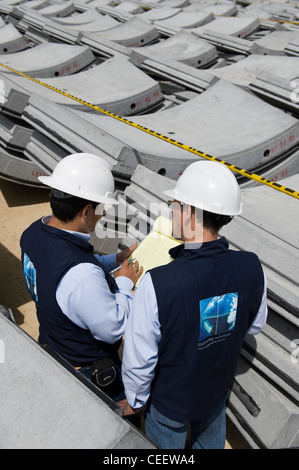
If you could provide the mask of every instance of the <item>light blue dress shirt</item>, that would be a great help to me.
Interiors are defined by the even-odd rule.
[[[134,296],[130,316],[127,323],[125,334],[122,369],[122,377],[125,389],[126,398],[131,407],[136,408],[142,407],[147,401],[150,395],[151,383],[153,379],[158,358],[158,348],[161,337],[160,325],[158,311],[157,300],[150,274],[146,273],[141,280],[138,288]],[[263,296],[259,310],[247,334],[255,335],[259,333],[266,323],[267,315],[267,284],[265,274],[264,276],[265,280]]]
[[[123,276],[119,276],[115,279],[119,290],[114,295],[110,290],[106,281],[104,271],[99,267],[91,263],[81,263],[68,270],[66,274],[62,277],[57,287],[56,294],[56,299],[63,313],[74,323],[78,326],[84,329],[88,329],[96,339],[102,341],[112,344],[121,339],[124,333],[131,306],[133,296],[132,291],[134,286],[132,281],[128,278]],[[116,254],[111,255],[95,256],[109,272],[117,268],[116,259]],[[79,232],[67,231],[89,243],[90,238],[89,234]],[[50,215],[42,219],[44,223],[48,223]]]

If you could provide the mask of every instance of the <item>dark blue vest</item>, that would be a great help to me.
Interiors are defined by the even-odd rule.
[[[150,271],[157,298],[159,317],[161,325],[161,340],[159,346],[159,357],[152,386],[151,399],[154,406],[163,414],[172,419],[180,421],[197,419],[213,412],[226,396],[234,376],[243,340],[260,307],[264,286],[264,278],[261,265],[255,253],[230,251],[225,237],[218,240],[205,243],[198,249],[185,249],[183,244],[169,251],[174,260],[169,264]]]
[[[23,269],[27,287],[32,298],[36,302],[37,315],[40,326],[39,333],[39,343],[48,345],[73,365],[78,366],[90,363],[94,360],[109,356],[118,361],[117,351],[120,345],[120,341],[113,345],[96,340],[89,331],[79,327],[69,320],[67,316],[63,314],[56,300],[56,291],[59,280],[71,267],[84,262],[92,263],[102,268],[111,291],[115,292],[117,288],[115,281],[93,255],[93,247],[87,242],[72,234],[44,224],[39,220],[31,225],[22,235],[20,243],[21,245]]]

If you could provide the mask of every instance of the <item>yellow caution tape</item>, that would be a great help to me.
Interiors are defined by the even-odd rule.
[[[219,159],[197,149],[175,140],[155,131],[133,122],[130,120],[122,117],[99,107],[67,93],[55,87],[49,85],[39,80],[29,76],[4,64],[0,63],[1,66],[17,74],[33,81],[43,86],[91,108],[122,122],[147,133],[182,149],[208,160],[222,163],[232,171],[257,182],[268,186],[289,196],[299,199],[299,192],[272,181],[246,170],[240,168],[223,160]]]

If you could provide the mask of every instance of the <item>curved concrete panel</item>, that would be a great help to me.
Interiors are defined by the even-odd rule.
[[[0,149],[0,175],[1,177],[10,181],[19,183],[23,185],[35,186],[36,187],[41,187],[41,183],[39,182],[38,177],[45,174],[38,165],[31,161],[16,155],[12,154],[1,148]]]
[[[12,53],[20,51],[26,49],[28,46],[28,44],[24,37],[13,25],[14,24],[9,23],[0,29],[0,54]]]
[[[215,19],[212,13],[198,12],[199,11],[191,12],[183,12],[178,13],[174,16],[165,19],[160,21],[154,21],[153,23],[157,28],[161,32],[172,35],[182,29],[189,29],[199,27],[208,23],[209,23]]]
[[[296,151],[299,140],[299,122],[282,111],[267,104],[253,95],[225,81],[218,81],[200,95],[176,107],[150,115],[136,116],[130,120],[208,154],[225,160],[242,168],[253,171],[258,168],[261,174],[267,178],[274,172],[277,158],[290,158]],[[109,117],[75,110],[68,108],[67,116],[63,117],[64,110],[59,110],[58,105],[48,106],[32,95],[22,117],[34,127],[38,124],[38,129],[55,138],[59,136],[60,140],[68,140],[72,146],[77,139],[77,148],[86,148],[86,142],[79,143],[80,137],[70,131],[76,123],[85,135],[92,135],[92,145],[101,149],[103,132],[108,138],[122,142],[124,146],[134,149],[133,153],[117,157],[118,161],[114,166],[113,171],[121,177],[131,176],[138,162],[151,170],[175,180],[188,165],[200,157],[140,130]]]
[[[89,47],[85,46],[70,45],[50,43],[44,43],[32,48],[19,52],[6,55],[0,55],[0,62],[17,70],[27,74],[33,77],[51,77],[67,75],[77,72],[90,64],[94,61],[94,57]],[[12,74],[7,69],[1,68],[1,72]]]
[[[160,20],[163,20],[174,16],[178,13],[182,11],[182,9],[178,8],[172,8],[161,7],[157,8],[153,8],[147,11],[146,11],[140,15],[139,16],[140,19],[152,22]]]
[[[258,18],[252,17],[224,17],[222,18],[217,18],[213,21],[208,23],[207,25],[196,28],[191,29],[192,33],[200,37],[203,32],[207,30],[240,37],[242,38],[247,36],[260,27],[260,22]]]
[[[69,15],[75,11],[75,7],[73,3],[71,2],[63,2],[61,3],[56,3],[43,8],[39,10],[39,12],[42,16],[49,17],[63,17]]]
[[[211,70],[209,72],[220,78],[224,79],[242,87],[248,87],[251,82],[255,80],[257,76],[263,72],[267,72],[284,79],[293,80],[299,76],[299,63],[296,57],[289,57],[253,54],[234,64],[217,69]]]
[[[43,79],[44,83],[67,93],[89,103],[104,108],[121,115],[129,115],[138,113],[158,103],[163,99],[159,84],[140,70],[126,60],[120,57],[115,57],[106,61],[99,65],[77,74],[66,77],[53,78],[49,80]],[[68,106],[81,109],[85,111],[92,112],[90,108],[63,95],[25,78],[17,76],[9,76],[6,81],[3,75],[5,85],[19,91],[20,96],[35,93],[39,94],[52,101]],[[121,69],[122,72],[121,79],[119,74]]]
[[[192,2],[191,4],[185,7],[184,7],[183,11],[188,12],[196,11],[200,11],[208,13],[212,13],[214,15],[224,15],[229,16],[233,15],[238,12],[238,9],[236,5],[231,2],[229,2],[221,4],[221,3],[217,4],[217,3],[209,5],[210,4],[204,3]]]
[[[53,18],[53,22],[54,21],[60,24],[70,26],[81,25],[95,21],[97,19],[102,17],[102,15],[94,9],[90,9],[88,10],[83,12],[79,14],[69,16],[60,18],[60,17]]]
[[[142,6],[137,4],[134,2],[128,0],[124,1],[123,1],[116,5],[112,7],[110,7],[111,9],[111,13],[114,14],[118,15],[118,13],[125,13],[134,15],[140,13],[144,11]]]
[[[21,12],[25,13],[25,12],[27,8],[35,10],[39,10],[39,9],[47,7],[50,4],[48,0],[27,0],[29,1],[24,1],[24,2],[17,6],[17,10]]]
[[[299,41],[299,32],[291,31],[275,31],[253,42],[261,48],[261,53],[265,54],[278,55],[286,55],[285,47],[286,49],[289,43]]]
[[[299,141],[299,123],[296,119],[269,105],[251,94],[227,82],[220,80],[205,91],[199,96],[171,109],[151,115],[135,116],[132,120],[139,124],[208,154],[228,161],[244,169],[251,170],[274,160],[280,155],[295,147]],[[86,114],[85,119],[138,151],[143,165],[172,179],[177,179],[180,173],[193,161],[199,159],[195,155],[179,148],[137,129],[112,119],[96,115]],[[120,161],[117,171],[122,172]],[[123,163],[129,165],[128,161]]]
[[[73,24],[69,23],[64,25],[60,24],[62,28],[66,27],[72,29],[82,32],[99,32],[111,29],[112,28],[119,26],[120,24],[117,20],[107,15],[98,14],[101,15],[98,17],[96,12],[94,20],[90,22],[79,24]]]
[[[145,46],[141,48],[134,49],[130,57],[130,61],[137,65],[141,64],[146,58],[151,58],[156,60],[160,57],[178,61],[194,67],[201,67],[215,60],[218,56],[217,49],[206,41],[200,39],[191,34],[186,31],[180,31],[173,36],[165,40],[149,46]]]
[[[128,47],[136,47],[148,44],[158,39],[159,37],[159,33],[157,29],[149,23],[138,18],[138,17],[134,17],[125,23],[106,31],[98,34],[100,36]]]

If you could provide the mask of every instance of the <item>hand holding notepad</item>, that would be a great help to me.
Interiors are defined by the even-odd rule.
[[[140,266],[143,266],[143,273],[137,282],[138,285],[143,275],[150,269],[163,265],[168,264],[172,259],[168,252],[172,248],[182,243],[181,241],[172,238],[172,220],[161,216],[156,219],[152,230],[140,244],[132,254],[132,258],[136,258],[138,261]]]

